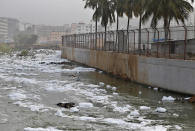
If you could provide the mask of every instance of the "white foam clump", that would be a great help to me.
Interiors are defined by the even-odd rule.
[[[161,113],[164,113],[168,111],[164,108],[160,107],[159,107],[154,111]]]
[[[168,129],[167,128],[162,126],[163,125],[158,125],[154,126],[149,126],[143,127],[139,130],[148,131],[167,131]]]
[[[48,86],[44,89],[47,91],[61,92],[67,91],[70,90],[75,90],[73,87],[77,84],[75,83],[70,83],[63,86],[60,86],[57,84],[50,83],[45,86]]]
[[[150,110],[152,108],[145,106],[140,106],[140,110]]]
[[[91,68],[87,68],[81,67],[77,67],[73,69],[65,69],[65,71],[72,72],[93,72],[97,69]]]
[[[131,106],[129,105],[125,105],[127,106],[121,107],[117,106],[117,103],[113,103],[112,106],[114,107],[113,111],[123,113],[130,111]]]
[[[18,83],[32,84],[37,84],[37,81],[35,79],[31,79],[18,77],[8,77],[4,79],[6,80],[5,81],[11,82],[9,81],[14,81]]]
[[[112,87],[112,91],[116,91],[118,89],[116,87]]]
[[[192,98],[190,97],[188,97],[183,99],[188,100]]]
[[[158,91],[158,88],[153,88],[153,90]]]
[[[91,84],[85,86],[88,86],[86,87],[96,88],[101,87],[99,85]]]
[[[163,96],[162,101],[175,101],[175,98],[171,97],[173,96],[166,97],[168,96]]]
[[[99,84],[102,88],[105,84],[103,82],[99,82]]]
[[[91,121],[95,122],[96,120],[96,118],[83,116],[78,118],[83,121]]]
[[[147,125],[146,123],[142,123],[138,124],[139,123],[133,123],[127,122],[121,119],[107,118],[104,119],[100,121],[110,124],[119,125],[122,127],[124,127],[128,129],[135,130],[151,131],[166,131],[166,128],[160,125],[161,126],[153,126],[149,127],[145,125]]]
[[[115,96],[120,94],[114,92],[113,95],[115,95]]]
[[[175,128],[178,130],[182,130],[182,127],[181,127],[177,125],[175,125]]]
[[[130,115],[131,116],[132,116],[136,117],[140,115],[140,114],[138,110],[135,110],[131,112]]]
[[[108,102],[109,96],[94,96],[91,98],[92,102],[103,103],[104,104],[108,104]]]
[[[103,119],[102,121],[108,123],[122,125],[127,124],[124,120],[111,118],[105,118],[107,119]]]
[[[34,128],[28,127],[23,129],[25,130],[23,131],[61,131],[63,130],[59,130],[57,129],[52,127],[44,128]]]
[[[179,117],[179,114],[174,113],[173,116],[175,117]]]
[[[106,88],[108,89],[112,89],[111,85],[107,85]]]
[[[71,109],[70,107],[70,112],[79,112],[79,111],[78,107],[72,107]]]
[[[12,100],[23,100],[27,98],[27,96],[26,95],[21,93],[22,92],[12,92],[7,96]]]
[[[102,71],[97,72],[101,74],[104,72]]]
[[[79,103],[79,107],[84,108],[92,108],[93,106],[93,104],[91,103]]]
[[[34,104],[30,102],[24,103],[20,101],[13,103],[21,107],[29,108],[31,111],[36,112],[45,112],[49,110],[43,106],[45,105],[39,104]]]
[[[58,111],[54,114],[57,116],[62,117],[66,117],[62,112],[62,110],[56,110]]]

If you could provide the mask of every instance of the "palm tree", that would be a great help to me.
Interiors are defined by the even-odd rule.
[[[119,25],[119,17],[123,17],[124,12],[125,10],[124,5],[125,7],[125,0],[112,0],[114,5],[115,11],[116,9],[117,19],[117,24],[116,22],[117,26],[117,31],[118,33]]]
[[[139,17],[139,29],[138,44],[138,48],[140,54],[141,52],[141,36],[142,22],[142,18],[145,12],[147,5],[150,0],[134,0],[133,5],[134,9],[133,10],[135,17]],[[157,1],[159,0],[155,0]]]
[[[127,17],[128,17],[127,28],[127,33],[129,30],[130,19],[133,17],[133,7],[134,9],[133,4],[134,1],[132,0],[126,0],[124,5],[125,11],[124,11]]]
[[[193,11],[193,7],[192,6],[188,1],[184,0],[151,0],[148,5],[144,16],[143,18],[143,22],[147,21],[152,15],[151,27],[156,27],[158,23],[158,21],[163,19],[164,23],[165,36],[165,40],[169,39],[168,38],[168,35],[170,24],[171,21],[174,20],[179,24],[179,22],[182,22],[184,24],[186,19],[188,19],[189,15],[189,13]],[[192,1],[193,3],[193,0]]]
[[[105,30],[104,44],[106,44],[106,38],[107,36],[106,37],[107,30],[107,26],[109,22],[111,24],[115,22],[115,11],[114,6],[112,2],[113,1],[105,0],[99,0],[99,4],[97,10],[97,18],[98,20],[101,19],[101,25],[104,26]]]
[[[98,14],[97,9],[100,1],[98,0],[83,0],[87,3],[85,3],[85,8],[91,8],[96,11],[94,12],[93,16],[93,20],[95,21],[95,26],[96,24],[95,29],[95,35],[96,33],[95,37],[96,41],[95,39],[96,46],[97,44],[97,27],[98,21],[97,14],[98,16],[97,12]]]

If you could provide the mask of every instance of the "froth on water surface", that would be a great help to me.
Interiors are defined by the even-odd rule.
[[[75,64],[66,64],[71,62],[65,59],[60,59],[61,53],[60,51],[47,50],[32,50],[34,57],[29,56],[23,57],[18,57],[16,51],[14,55],[0,55],[0,129],[3,131],[61,131],[83,130],[81,131],[92,130],[96,131],[103,130],[110,131],[143,130],[148,131],[181,130],[185,129],[190,130],[194,130],[195,120],[195,105],[186,102],[176,101],[176,98],[185,98],[186,96],[165,91],[157,90],[136,84],[113,77],[95,69]],[[56,106],[56,104],[61,102],[66,103],[72,102],[76,104],[73,108],[67,109]],[[49,64],[51,63],[64,63],[62,64]]]

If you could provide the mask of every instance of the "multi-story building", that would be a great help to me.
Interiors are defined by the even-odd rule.
[[[55,26],[41,25],[34,25],[34,31],[36,32],[33,32],[39,36],[49,36],[51,32],[68,32],[69,25],[59,26]]]
[[[95,25],[92,23],[88,24],[80,22],[81,23],[73,23],[71,26],[71,34],[77,34],[90,33],[95,32]]]
[[[0,42],[5,42],[8,38],[8,25],[7,20],[4,19],[0,17]]]
[[[65,32],[51,32],[48,38],[48,42],[51,43],[58,43],[56,44],[61,43],[62,39],[63,34],[64,35],[67,35],[69,33]]]
[[[14,37],[18,34],[19,30],[19,20],[13,18],[1,17],[0,16],[1,23],[4,23],[0,25],[3,26],[4,26],[4,33],[6,29],[6,35],[7,35],[5,40],[3,41],[6,42],[13,42]]]
[[[32,29],[34,33],[32,33],[38,35],[39,39],[39,41],[38,39],[39,43],[47,43],[58,39],[60,37],[56,38],[58,35],[59,37],[62,32],[65,33],[66,33],[70,32],[70,28],[68,24],[65,25],[61,26],[56,26],[40,25],[34,25],[33,24]],[[60,39],[61,41],[61,38]]]

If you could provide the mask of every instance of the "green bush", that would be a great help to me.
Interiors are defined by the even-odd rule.
[[[19,56],[28,56],[29,55],[29,51],[27,50],[23,50],[18,54],[16,55]]]
[[[0,53],[9,53],[13,50],[12,49],[9,45],[5,44],[0,44]]]

